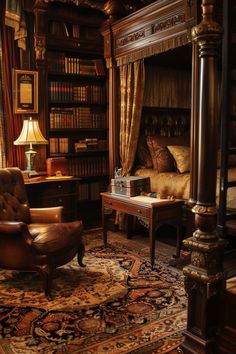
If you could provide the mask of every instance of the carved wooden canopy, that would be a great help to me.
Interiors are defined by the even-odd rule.
[[[198,5],[198,0],[193,0],[190,2],[186,0],[159,0],[143,8],[124,18],[119,20],[104,28],[102,32],[104,37],[105,58],[107,59],[107,66],[111,66],[111,58],[115,59],[117,66],[121,65],[160,53],[181,46],[185,45],[191,42],[191,28],[197,23]]]

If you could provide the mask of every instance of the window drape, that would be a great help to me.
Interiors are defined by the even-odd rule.
[[[4,94],[6,117],[7,141],[6,139],[7,155],[7,166],[9,167],[16,166],[20,168],[24,169],[25,159],[24,153],[25,147],[15,147],[13,143],[19,135],[21,131],[22,127],[22,119],[21,115],[17,115],[13,114],[13,93],[12,82],[13,68],[19,68],[19,48],[17,48],[17,44],[14,38],[14,30],[7,26],[5,26],[4,35],[4,73],[3,77],[5,85]]]
[[[120,156],[122,171],[122,175],[126,176],[130,175],[133,165],[135,157],[139,135],[144,91],[145,75],[144,60],[138,60],[138,61],[121,66],[120,69],[121,105],[120,130]]]
[[[19,136],[22,126],[22,119],[21,115],[13,115],[13,89],[12,85],[13,79],[13,69],[20,69],[20,48],[25,48],[26,28],[24,18],[24,14],[22,10],[22,0],[18,1],[19,0],[5,0],[0,2],[0,17],[1,21],[0,42],[0,167],[4,167],[17,166],[24,169],[24,147],[15,148],[13,144],[14,140]]]

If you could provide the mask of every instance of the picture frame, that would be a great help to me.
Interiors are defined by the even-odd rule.
[[[19,70],[15,69],[13,75],[13,104],[14,114],[38,114],[38,72],[29,70]]]

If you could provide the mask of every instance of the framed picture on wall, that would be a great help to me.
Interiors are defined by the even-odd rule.
[[[38,71],[14,70],[13,77],[14,82],[13,83],[13,108],[15,114],[34,114],[38,113]]]

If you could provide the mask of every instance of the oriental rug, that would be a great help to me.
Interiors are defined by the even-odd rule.
[[[73,354],[82,354],[167,353],[176,348],[184,340],[182,332],[186,327],[186,297],[183,285],[183,277],[182,272],[170,266],[163,260],[158,260],[152,270],[148,258],[123,244],[116,242],[106,247],[98,245],[92,247],[86,246],[87,250],[84,258],[85,268],[80,268],[75,259],[66,265],[55,270],[52,291],[53,299],[50,303],[44,296],[41,280],[37,274],[0,270],[0,354],[31,354],[35,353],[60,354],[64,353]]]

